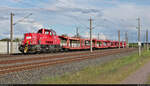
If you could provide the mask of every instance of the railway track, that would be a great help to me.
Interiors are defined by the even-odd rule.
[[[27,55],[21,54],[10,54],[12,55],[5,54],[1,54],[0,57],[0,61],[9,60],[13,60],[27,58],[31,58],[44,57],[48,57],[53,56],[51,57],[56,56],[64,56],[64,55],[68,56],[69,54],[69,56],[75,54],[73,55],[78,54],[76,55],[84,53],[91,53],[88,51],[75,51],[71,52],[63,52],[53,53],[49,53],[35,54],[25,54]],[[93,51],[93,53],[96,52],[100,52],[106,51],[110,50],[108,51],[113,50],[115,49],[104,49],[102,50],[97,50]]]
[[[85,52],[89,53],[89,51],[72,51],[68,52],[62,52],[52,53],[48,53],[34,54],[24,54],[20,53],[12,54],[0,54],[0,59],[3,59],[4,57],[4,59],[12,57],[12,58],[15,57],[19,57],[22,56],[20,57],[29,56],[44,56],[42,55],[47,56],[60,55],[67,54],[67,55],[71,54],[75,54],[76,52],[76,54],[85,53]],[[109,49],[104,49],[102,50],[97,50],[92,52],[100,51],[104,51]],[[112,50],[114,49],[110,49],[108,50]]]
[[[62,55],[56,54],[48,56],[44,55],[46,56],[44,56],[33,58],[20,58],[18,57],[20,59],[6,59],[0,60],[0,75],[2,75],[15,72],[26,70],[28,70],[41,67],[45,66],[49,66],[57,64],[66,63],[77,61],[88,59],[96,58],[105,56],[110,55],[116,54],[118,53],[129,52],[134,50],[136,49],[132,49],[128,48],[130,49],[120,49],[120,50],[118,49],[104,50],[100,52],[101,51],[94,51],[93,53],[85,52],[77,52],[75,53],[61,54]]]

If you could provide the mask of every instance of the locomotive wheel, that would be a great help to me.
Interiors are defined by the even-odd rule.
[[[70,50],[66,49],[63,51],[67,52]]]

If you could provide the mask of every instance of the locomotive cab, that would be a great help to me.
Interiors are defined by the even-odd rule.
[[[37,38],[39,38],[38,43],[41,45],[59,45],[60,44],[60,40],[55,31],[51,29],[41,29],[37,32],[39,37]]]

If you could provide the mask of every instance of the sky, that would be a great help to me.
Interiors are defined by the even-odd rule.
[[[89,36],[89,20],[91,17],[92,21],[92,25],[93,29],[92,30],[93,38],[97,38],[99,32],[99,38],[102,39],[117,40],[118,35],[116,31],[120,30],[121,40],[125,40],[125,32],[128,32],[128,36],[129,42],[137,42],[137,35],[138,37],[137,30],[137,23],[138,25],[137,18],[139,17],[141,21],[141,39],[144,43],[145,39],[145,33],[146,29],[150,29],[150,4],[150,0],[0,0],[0,39],[7,38],[11,37],[10,36],[10,12],[14,13],[13,20],[14,24],[15,22],[17,24],[13,25],[14,30],[14,38],[19,38],[23,39],[24,33],[36,33],[40,28],[44,28],[51,29],[55,30],[58,36],[59,35],[66,34],[70,36],[74,36],[76,33],[76,28],[79,28],[79,34],[84,37],[88,38]],[[32,15],[28,16],[28,15],[32,13]],[[149,39],[150,41],[150,36]]]

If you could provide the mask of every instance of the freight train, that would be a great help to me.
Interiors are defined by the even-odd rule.
[[[24,34],[24,38],[19,47],[19,50],[23,53],[33,53],[50,52],[57,52],[62,51],[79,50],[86,50],[90,49],[90,39],[80,38],[71,37],[65,36],[58,36],[54,30],[50,29],[49,29],[41,28],[43,29],[39,29],[37,33],[26,33]],[[92,39],[92,48],[94,49],[111,48],[118,48],[119,46],[119,41],[104,40]],[[120,45],[121,49],[122,47],[126,47],[126,42],[124,41],[120,41]]]

